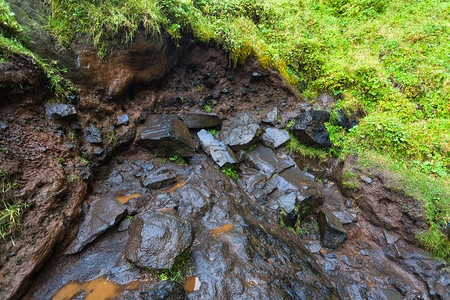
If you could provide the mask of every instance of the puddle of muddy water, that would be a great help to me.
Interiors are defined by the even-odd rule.
[[[141,196],[143,194],[135,193],[134,194],[121,196],[116,195],[115,197],[119,202],[123,204],[127,203],[130,199],[133,199]]]
[[[200,289],[201,285],[201,283],[198,277],[196,276],[191,276],[189,277],[188,277],[184,286],[186,292],[192,292],[197,291]]]
[[[230,231],[231,231],[234,226],[234,225],[230,223],[226,223],[228,224],[225,224],[220,227],[213,229],[212,228],[212,232],[215,236],[217,234],[226,233]]]
[[[186,182],[181,182],[177,183],[177,184],[173,186],[166,190],[168,191],[165,192],[172,192],[186,185]]]
[[[118,296],[122,291],[127,290],[131,290],[136,289],[140,286],[139,282],[131,282],[126,285],[121,285],[115,284],[108,280],[101,277],[85,283],[71,282],[60,289],[52,298],[52,300],[68,300],[84,292],[85,292],[84,300],[101,300],[112,299]]]

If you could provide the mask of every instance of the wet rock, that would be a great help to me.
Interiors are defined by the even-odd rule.
[[[122,115],[118,116],[117,117],[117,126],[123,125],[127,125],[129,121],[129,118],[127,114]]]
[[[322,247],[319,241],[311,240],[313,241],[306,241],[305,245],[308,250],[312,253],[318,253],[321,249]]]
[[[267,146],[273,148],[277,148],[284,144],[285,143],[290,140],[290,137],[287,131],[273,128],[267,128],[263,134],[262,137],[263,143]]]
[[[249,113],[250,112],[245,112],[243,113],[237,117],[236,121],[239,123],[246,124],[260,124],[261,121],[260,117]]]
[[[278,108],[275,106],[272,110],[268,112],[266,116],[262,121],[266,123],[271,123],[269,124],[276,125],[278,122]]]
[[[186,293],[182,285],[178,283],[168,280],[166,280],[159,283],[154,287],[152,291],[148,291],[141,293],[140,298],[138,299],[145,300],[183,300],[187,299],[186,297]]]
[[[69,119],[73,117],[77,114],[77,112],[74,106],[69,104],[57,103],[53,103],[55,104],[51,104],[47,105],[45,109],[47,117],[54,120],[65,120]]]
[[[138,130],[138,144],[150,150],[154,151],[159,155],[169,157],[177,155],[181,157],[191,157],[194,153],[194,145],[188,128],[181,120],[164,115],[148,115],[145,124]]]
[[[205,152],[209,154],[216,163],[221,167],[229,165],[234,165],[239,163],[239,161],[236,157],[234,153],[222,142],[217,140],[211,133],[205,130],[202,130],[197,133],[203,148]]]
[[[214,92],[213,90],[212,96],[214,99],[218,99],[220,97],[221,91],[219,90],[215,90]]]
[[[125,218],[120,223],[118,228],[116,229],[120,232],[128,230],[129,226],[131,221],[129,217]]]
[[[193,235],[190,223],[179,217],[160,212],[152,211],[142,214],[136,215],[132,220],[129,229],[129,238],[125,250],[125,255],[127,259],[142,268],[161,269],[168,269],[172,267],[177,256],[190,247],[193,241]]]
[[[111,227],[118,223],[126,214],[126,208],[112,196],[105,196],[103,197],[94,199],[91,204],[89,210],[86,215],[84,220],[81,225],[76,238],[69,247],[67,251],[68,254],[74,254],[81,251],[84,247],[93,241],[97,237]]]
[[[348,239],[346,232],[339,220],[335,217],[326,209],[321,209],[319,216],[319,228],[321,236],[321,240],[324,246],[332,249],[336,249]]]
[[[245,163],[249,166],[255,169],[260,171],[267,176],[270,177],[274,174],[282,171],[295,165],[294,161],[289,159],[286,157],[280,157],[275,154],[272,150],[264,146],[258,145],[253,149],[248,152],[245,159]]]
[[[223,123],[222,122],[218,116],[217,114],[211,113],[190,113],[184,118],[183,122],[187,125],[188,128],[193,129],[197,129],[214,127],[219,126]]]
[[[297,197],[296,193],[292,192],[288,194],[279,198],[279,204],[282,209],[288,214],[292,212],[295,208],[296,201]]]
[[[102,142],[102,140],[101,131],[96,127],[92,124],[91,124],[85,129],[84,134],[84,139],[88,142],[92,144],[101,144]]]
[[[225,144],[229,146],[233,151],[248,150],[252,145],[256,144],[262,131],[258,124],[248,124],[250,125],[240,126],[232,129],[223,140]]]
[[[0,129],[3,130],[7,129],[8,127],[9,126],[5,123],[1,121],[0,122]]]
[[[384,228],[383,232],[385,236],[386,240],[386,241],[388,244],[392,244],[399,240],[400,238],[401,237],[397,234],[389,231],[385,229]]]
[[[154,172],[149,174],[144,175],[142,179],[141,180],[142,185],[147,188],[153,190],[159,189],[163,188],[168,187],[177,183],[177,177],[174,173],[169,170],[165,169],[159,169]]]
[[[352,212],[337,210],[332,210],[331,214],[332,213],[342,224],[349,224],[354,222],[357,221],[357,214]]]
[[[311,110],[305,112],[298,117],[294,125],[290,129],[300,142],[308,145],[315,146],[328,149],[332,146],[328,133],[324,125],[324,123],[329,121],[330,116],[329,112],[322,110]]]
[[[117,130],[115,134],[116,138],[115,140],[114,147],[116,149],[120,149],[128,145],[134,141],[136,135],[136,131],[134,128],[126,127],[122,127]]]

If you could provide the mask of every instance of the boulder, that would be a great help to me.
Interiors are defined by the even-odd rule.
[[[209,128],[219,126],[223,123],[222,122],[218,115],[213,113],[189,113],[189,114],[185,116],[184,120],[183,120],[189,129],[196,129]]]
[[[263,134],[262,136],[262,140],[265,145],[272,148],[277,148],[284,144],[285,143],[290,140],[290,137],[288,132],[287,131],[274,128],[267,128]]]
[[[47,105],[45,109],[47,117],[54,120],[67,120],[73,118],[77,113],[76,109],[75,109],[74,105],[59,103],[53,103],[55,104],[51,104]]]
[[[235,155],[223,142],[219,141],[209,132],[205,130],[202,130],[197,133],[203,148],[205,152],[209,154],[216,163],[221,167],[238,164],[239,162]]]
[[[136,215],[131,221],[129,228],[129,238],[125,250],[125,255],[128,260],[142,268],[149,268],[157,270],[164,269],[170,269],[174,264],[176,257],[192,245],[193,239],[193,235],[190,223],[180,217],[156,211],[151,211],[142,214]]]
[[[126,208],[117,200],[111,196],[105,196],[101,198],[97,198],[93,200],[87,213],[84,220],[81,225],[76,238],[69,247],[67,251],[68,254],[74,254],[80,252],[84,247],[90,243],[97,237],[111,227],[121,221],[126,214]]]
[[[261,127],[257,124],[249,124],[247,125],[241,125],[232,129],[223,140],[225,144],[229,146],[233,151],[248,150],[252,146],[257,143],[262,132]]]
[[[293,133],[296,138],[298,138],[300,142],[308,145],[315,146],[327,149],[331,147],[332,144],[329,138],[329,135],[324,125],[324,123],[328,122],[330,118],[330,113],[326,111],[322,110],[311,110],[303,113],[297,118],[294,125],[290,129]]]
[[[324,246],[328,248],[335,249],[345,242],[348,238],[345,230],[341,222],[332,214],[326,209],[322,208],[319,214],[319,229],[321,237],[321,240]]]
[[[188,128],[181,120],[163,114],[161,115],[149,115],[143,125],[138,131],[137,143],[142,146],[157,153],[159,155],[170,157],[177,155],[181,157],[191,157],[194,153],[194,145]]]

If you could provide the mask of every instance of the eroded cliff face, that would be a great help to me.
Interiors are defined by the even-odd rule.
[[[382,176],[367,179],[361,174],[358,190],[344,190],[343,173],[356,165],[349,160],[344,166],[332,158],[320,162],[295,156],[284,149],[283,130],[288,123],[306,112],[321,108],[322,100],[313,105],[299,101],[289,85],[275,72],[263,68],[251,58],[242,66],[230,70],[225,52],[213,47],[192,42],[177,48],[164,38],[154,41],[141,36],[125,49],[114,50],[106,61],[98,58],[88,46],[74,45],[73,61],[79,69],[73,73],[79,90],[61,105],[51,100],[44,74],[24,58],[17,57],[0,67],[4,72],[0,78],[1,105],[0,110],[0,149],[0,167],[20,188],[7,193],[8,201],[27,203],[16,231],[1,243],[1,298],[47,299],[64,295],[87,295],[96,289],[99,280],[110,293],[106,297],[146,299],[156,295],[172,294],[176,299],[193,298],[323,299],[336,297],[346,299],[449,298],[448,265],[433,259],[417,245],[414,235],[422,228],[417,207],[407,210],[402,207],[409,199],[383,186]],[[188,222],[191,234],[188,267],[194,277],[178,279],[185,289],[174,283],[160,284],[158,276],[144,267],[153,261],[125,250],[152,247],[135,237],[138,231],[150,241],[157,239],[169,254],[160,260],[172,262],[176,255],[186,250],[168,237],[176,226],[182,236],[186,231],[178,228],[184,221]],[[189,152],[184,162],[162,149],[161,145],[174,145],[190,139]],[[233,157],[224,166],[237,171],[238,179],[234,181],[223,173],[217,165],[225,153]],[[152,229],[149,212],[163,219],[183,219],[178,222],[165,222],[161,233]],[[220,121],[210,129],[205,109]],[[205,126],[210,132],[198,134]],[[167,117],[178,121],[166,122]]]

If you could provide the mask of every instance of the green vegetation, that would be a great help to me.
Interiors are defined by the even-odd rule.
[[[181,157],[180,157],[177,155],[174,156],[169,158],[170,161],[174,162],[179,165],[183,165],[187,166],[187,164],[186,160]]]
[[[208,131],[215,137],[217,137],[219,133],[219,130],[215,129],[209,129]]]
[[[29,59],[38,66],[43,69],[49,80],[51,86],[56,96],[60,99],[62,99],[75,89],[69,79],[64,78],[62,74],[66,70],[59,70],[36,55],[31,51],[22,45],[21,40],[26,37],[21,36],[22,28],[20,24],[15,19],[14,14],[5,0],[0,0],[0,63],[4,63],[13,57],[25,57]]]
[[[237,181],[238,177],[237,171],[238,167],[234,166],[230,166],[232,167],[222,167],[221,170],[224,173],[228,176],[232,178],[233,180]]]
[[[331,154],[324,150],[303,144],[300,143],[297,138],[295,138],[290,132],[290,139],[286,146],[286,147],[290,154],[294,153],[299,156],[308,158],[317,159],[320,161],[325,161],[332,156],[331,155]]]
[[[19,219],[24,208],[28,206],[26,203],[19,203],[15,198],[10,195],[10,191],[18,188],[18,184],[12,181],[8,174],[0,170],[0,196],[1,200],[0,219],[0,238],[2,239],[6,237],[7,235],[12,233],[19,223]]]
[[[158,270],[149,269],[152,274],[158,277],[162,281],[166,280],[170,280],[176,282],[181,281],[192,275],[193,260],[191,254],[191,247],[188,248],[176,257],[173,267],[171,269],[167,269],[156,271]]]
[[[212,112],[212,108],[208,105],[205,105],[204,108],[207,113],[211,113]]]

